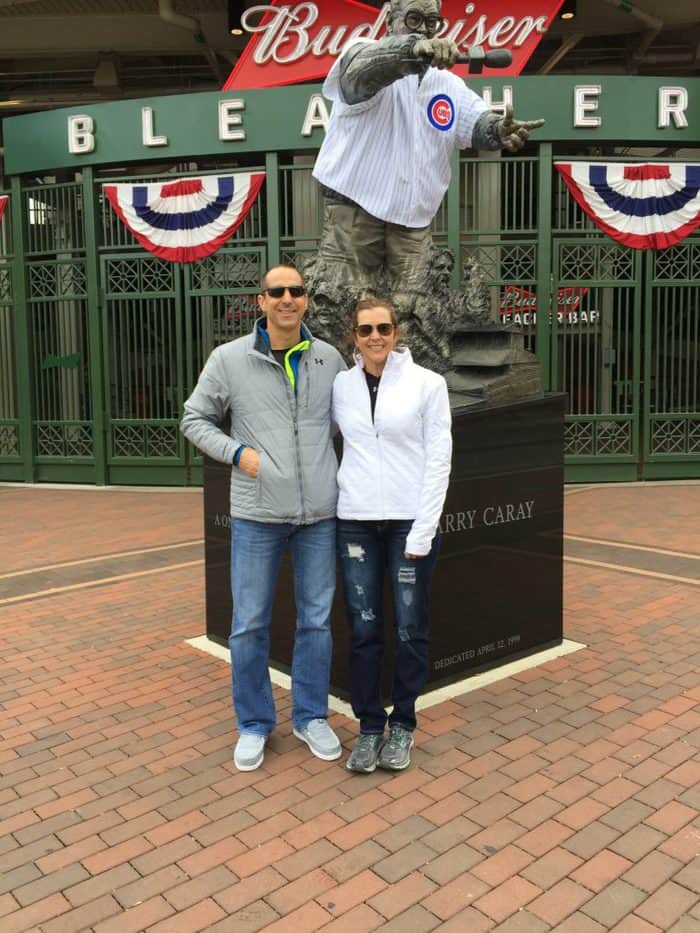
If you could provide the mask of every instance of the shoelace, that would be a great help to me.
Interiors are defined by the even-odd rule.
[[[411,734],[405,730],[399,730],[395,729],[391,730],[387,744],[387,749],[396,748],[402,750],[410,743]]]

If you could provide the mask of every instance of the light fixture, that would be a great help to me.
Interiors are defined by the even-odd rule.
[[[98,59],[93,77],[93,86],[98,89],[103,90],[113,90],[120,88],[120,82],[118,66],[118,58],[111,54],[106,54],[100,53]]]
[[[231,35],[238,36],[243,35],[243,31],[241,24],[241,19],[246,6],[245,2],[241,2],[241,0],[228,0],[228,28]]]
[[[574,19],[577,14],[577,5],[576,0],[565,0],[559,12],[559,18],[566,21]]]

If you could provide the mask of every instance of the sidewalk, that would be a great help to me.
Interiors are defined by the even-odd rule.
[[[593,933],[597,931],[699,933],[700,923],[700,484],[571,487],[566,498],[565,635],[587,648],[427,709],[420,716],[413,766],[401,774],[350,775],[342,762],[319,762],[290,732],[288,693],[275,687],[280,719],[260,771],[239,774],[232,765],[233,734],[228,665],[185,644],[204,630],[201,492],[0,487],[0,928],[3,932],[253,931],[470,931]],[[358,730],[354,722],[337,713],[330,720],[348,749]]]

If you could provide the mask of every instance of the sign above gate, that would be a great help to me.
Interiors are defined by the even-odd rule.
[[[272,152],[317,152],[330,116],[319,85],[297,85],[285,87],[229,92],[196,93],[135,100],[129,99],[13,116],[2,120],[5,174],[9,176],[61,168],[114,163],[118,165],[152,159],[189,161],[211,156],[238,159],[241,155]],[[700,78],[689,78],[678,84],[676,79],[635,76],[635,106],[629,106],[629,76],[585,76],[585,83],[576,75],[536,75],[507,79],[469,79],[469,86],[486,100],[491,108],[500,112],[510,102],[520,114],[537,113],[547,121],[537,135],[537,143],[556,141],[578,144],[690,146],[698,139],[699,122]],[[262,167],[262,161],[240,163]]]
[[[254,6],[244,11],[241,21],[242,27],[251,37],[224,86],[223,90],[263,88],[320,79],[325,76],[347,41],[356,38],[376,39],[385,35],[390,4],[386,2],[380,10],[357,0],[317,0],[313,2],[284,3],[280,0]],[[487,50],[508,49],[514,58],[509,69],[498,69],[499,76],[520,74],[561,6],[564,0],[486,0],[465,3],[461,0],[443,0],[441,14],[445,21],[439,35],[451,39],[465,52],[469,46],[479,45]],[[462,76],[467,75],[467,65],[455,66],[454,72]],[[487,67],[483,74],[494,73]]]

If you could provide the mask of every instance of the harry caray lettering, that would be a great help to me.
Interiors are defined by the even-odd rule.
[[[443,514],[440,523],[440,530],[442,534],[447,534],[471,530],[477,527],[487,527],[532,519],[534,512],[535,499],[509,503],[490,505],[476,509],[467,509],[463,511],[447,512]]]

